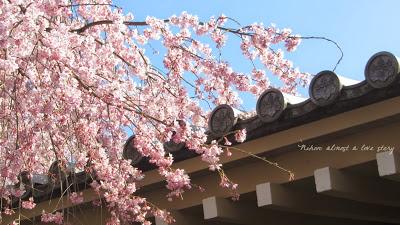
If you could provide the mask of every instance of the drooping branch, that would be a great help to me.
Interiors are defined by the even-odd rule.
[[[101,21],[97,21],[88,23],[82,27],[77,29],[74,29],[70,30],[71,32],[82,33],[86,31],[88,29],[94,26],[99,25],[107,25],[114,24],[114,21],[110,20],[99,20]],[[143,21],[135,22],[137,21],[125,21],[122,23],[128,26],[148,26],[149,24]],[[168,19],[164,19],[166,20],[162,20],[166,23],[170,22],[169,21]]]
[[[294,38],[303,39],[318,39],[327,41],[335,45],[335,46],[340,52],[340,56],[334,67],[332,71],[335,71],[338,66],[344,57],[344,53],[342,49],[339,44],[335,41],[329,38],[320,36],[288,36],[288,38],[296,39]],[[251,32],[246,32],[244,31],[252,27],[250,26],[244,26],[238,29],[220,26],[215,27],[220,30],[241,36],[252,36],[255,34]],[[97,25],[107,25],[114,24],[114,21],[110,20],[102,20],[100,21],[96,21],[88,23],[80,28],[70,30],[71,32],[82,33],[88,29]],[[123,24],[130,26],[150,26],[146,21],[124,21]],[[171,23],[170,19],[164,19],[163,22],[166,23]],[[235,20],[228,17],[223,17],[234,21],[235,23],[240,24]],[[199,22],[199,25],[205,25],[205,22]],[[282,35],[281,33],[277,32],[276,35]],[[221,17],[216,20],[218,21]]]
[[[88,6],[108,6],[120,9],[122,9],[121,7],[114,4],[102,3],[78,3],[80,4],[75,4],[63,5],[59,5],[59,7],[71,7]]]
[[[317,36],[301,36],[300,39],[318,39],[327,41],[334,44],[336,47],[340,52],[340,57],[336,63],[332,71],[334,72],[337,68],[337,67],[340,63],[342,60],[344,56],[344,53],[342,49],[339,44],[335,41],[331,39],[325,37]]]

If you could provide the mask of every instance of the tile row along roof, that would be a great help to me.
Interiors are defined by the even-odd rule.
[[[207,133],[210,140],[214,140],[234,130],[247,129],[247,137],[246,141],[251,140],[337,114],[400,95],[400,71],[398,59],[391,52],[379,52],[372,56],[366,64],[364,73],[365,80],[358,82],[337,75],[332,71],[323,71],[317,74],[312,80],[309,87],[309,99],[304,99],[287,95],[276,89],[268,89],[261,94],[258,99],[255,112],[249,113],[242,112],[227,105],[220,105],[213,110],[210,116]],[[84,172],[74,173],[73,169],[61,170],[63,174],[60,178],[58,164],[54,162],[47,175],[33,175],[30,180],[27,173],[21,173],[20,183],[26,186],[26,191],[22,198],[25,199],[33,196],[36,201],[42,201],[61,196],[67,186],[73,191],[83,190],[87,188],[92,179],[90,175]],[[123,157],[132,160],[132,165],[137,167],[144,171],[156,168],[146,158],[141,156],[133,147],[134,135],[128,139],[123,152]],[[164,144],[165,149],[173,155],[176,161],[180,161],[197,156],[193,151],[188,151],[184,143],[175,143],[171,141]],[[228,135],[229,139],[234,143],[232,135]],[[14,199],[16,205],[19,199]]]

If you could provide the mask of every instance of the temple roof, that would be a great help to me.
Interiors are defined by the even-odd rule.
[[[208,131],[209,140],[216,139],[234,130],[247,129],[247,141],[270,135],[274,133],[315,121],[364,106],[395,97],[400,95],[399,63],[394,55],[388,52],[379,52],[372,56],[366,64],[364,73],[365,79],[361,81],[355,81],[337,75],[332,71],[323,71],[314,76],[309,87],[309,98],[303,99],[283,93],[277,89],[268,89],[259,96],[254,112],[247,113],[239,111],[227,105],[221,105],[215,108],[210,116]],[[23,198],[27,198],[33,195],[36,201],[42,201],[62,195],[61,182],[49,184],[45,174],[30,181],[22,179],[22,183],[29,184],[34,183],[34,188],[28,188]],[[67,175],[59,179],[63,182],[68,182],[71,186],[72,191],[79,191],[87,188],[92,179],[90,175],[82,172]],[[146,172],[155,168],[145,157],[138,156],[130,145],[134,138],[129,138],[124,150],[124,157],[134,159],[131,164]],[[184,144],[169,142],[164,145],[167,151],[171,152],[177,162],[198,156],[192,151],[188,151]],[[49,171],[53,171],[58,167],[55,163]],[[229,139],[234,142],[232,135],[227,135]]]

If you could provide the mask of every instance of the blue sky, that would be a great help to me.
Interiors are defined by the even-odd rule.
[[[132,12],[136,20],[141,21],[149,15],[161,18],[166,18],[174,14],[179,14],[183,11],[198,15],[200,19],[206,20],[211,16],[218,16],[222,13],[239,21],[243,26],[255,22],[262,22],[267,25],[274,22],[279,28],[290,27],[294,32],[304,36],[323,36],[334,40],[340,45],[344,52],[344,58],[336,70],[337,74],[359,80],[364,80],[364,68],[367,61],[374,53],[385,50],[400,56],[400,45],[398,41],[400,34],[399,24],[400,18],[398,11],[400,4],[400,0],[336,0],[332,1],[312,0],[288,0],[284,1],[250,0],[234,0],[226,1],[218,0],[214,1],[208,0],[197,1],[171,0],[148,0],[144,1],[118,0],[113,2],[124,8],[125,12]],[[304,40],[295,53],[286,55],[302,70],[314,74],[326,69],[333,69],[340,55],[335,46],[327,42],[318,40]],[[224,56],[231,62],[234,69],[244,72],[249,71],[251,64],[244,63],[240,53],[239,46],[235,46],[236,41],[233,36],[228,40],[232,42],[224,51]],[[245,104],[245,108],[255,108],[255,103],[250,99],[248,104]],[[301,90],[301,94],[307,96],[307,90]],[[158,55],[153,57],[162,57]]]

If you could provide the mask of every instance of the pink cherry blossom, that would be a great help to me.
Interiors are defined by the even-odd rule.
[[[82,203],[84,199],[83,198],[83,193],[81,192],[79,192],[79,194],[76,192],[72,192],[74,193],[71,193],[69,197],[72,203],[74,204],[78,204]]]
[[[240,143],[245,141],[246,139],[247,134],[246,129],[242,129],[235,133],[235,138],[237,142],[241,142]]]
[[[128,137],[127,130],[135,135],[133,147],[142,155],[148,158],[166,182],[166,187],[170,192],[166,197],[172,200],[183,197],[185,191],[193,187],[190,177],[184,169],[171,167],[175,158],[164,149],[164,142],[185,143],[187,148],[199,154],[201,159],[209,164],[209,169],[221,173],[221,186],[230,190],[237,198],[237,186],[223,172],[220,158],[225,150],[215,141],[207,142],[207,121],[211,108],[223,103],[238,108],[242,102],[240,93],[247,92],[257,96],[270,86],[269,76],[276,76],[283,82],[282,91],[295,94],[297,86],[308,83],[309,75],[296,68],[294,63],[285,58],[285,53],[295,50],[301,39],[290,30],[256,23],[241,27],[232,28],[231,19],[224,15],[207,19],[199,18],[186,12],[163,19],[148,16],[142,22],[131,13],[126,15],[109,0],[99,0],[92,4],[87,1],[48,0],[0,1],[0,119],[0,197],[8,200],[23,196],[25,190],[18,180],[19,174],[24,171],[30,174],[47,174],[50,165],[56,161],[63,170],[71,173],[85,171],[96,178],[89,187],[102,196],[111,216],[109,224],[137,222],[148,225],[147,215],[156,213],[162,217],[169,215],[149,206],[147,200],[136,195],[138,182],[146,178],[140,169],[131,165],[131,161],[122,157],[123,147]],[[244,60],[258,61],[261,68],[251,68],[249,73],[234,70],[227,58],[218,55],[234,38],[238,38]],[[62,224],[62,212],[43,213],[41,221]],[[68,197],[75,205],[85,201],[81,193],[71,192]],[[240,130],[234,134],[236,142],[246,141],[246,130]],[[32,209],[36,203],[31,199],[22,201],[22,208]],[[146,52],[157,40],[160,54],[153,54]],[[12,212],[10,203],[3,205],[5,214]],[[153,57],[160,57],[161,65],[157,61]],[[227,138],[224,145],[231,145]],[[284,52],[278,46],[285,46]]]
[[[31,196],[28,201],[22,201],[22,208],[27,209],[32,209],[37,205],[33,202],[33,198]]]
[[[60,212],[50,213],[46,213],[44,210],[42,213],[41,220],[42,222],[46,222],[47,223],[52,222],[58,224],[63,224],[63,214]]]
[[[233,144],[228,140],[228,138],[227,137],[224,137],[224,145],[229,146]]]

